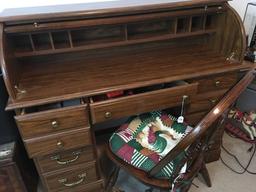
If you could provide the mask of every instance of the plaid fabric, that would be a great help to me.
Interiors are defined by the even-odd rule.
[[[177,119],[169,114],[164,113],[160,111],[156,111],[140,115],[131,119],[127,123],[123,125],[114,133],[110,139],[110,147],[115,154],[120,158],[130,164],[134,166],[147,172],[151,170],[166,154],[178,144],[181,140],[191,129],[188,125],[182,124],[177,123]],[[183,166],[178,166],[184,157],[186,152],[183,152],[172,161],[167,164],[155,177],[162,178],[171,178],[173,175],[173,173],[180,173],[179,168]]]

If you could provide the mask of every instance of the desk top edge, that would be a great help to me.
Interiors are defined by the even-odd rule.
[[[170,0],[166,1],[158,0],[142,1],[134,0],[128,1],[130,3],[125,3],[127,1],[119,0],[114,1],[110,1],[93,3],[81,4],[74,4],[74,6],[67,5],[49,6],[36,7],[24,8],[19,8],[7,9],[0,13],[0,22],[3,22],[11,24],[43,21],[44,22],[50,21],[69,20],[95,17],[99,17],[116,16],[133,14],[142,13],[148,13],[157,11],[170,10],[184,7],[188,6],[189,7],[205,5],[218,4],[226,2],[231,0]]]

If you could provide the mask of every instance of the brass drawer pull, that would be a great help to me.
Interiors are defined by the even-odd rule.
[[[108,119],[112,117],[112,113],[110,112],[106,112],[105,114],[105,118]]]
[[[64,147],[64,143],[61,141],[57,141],[57,145],[56,143],[57,147],[61,148]]]
[[[216,87],[219,87],[221,85],[221,81],[216,81],[215,84]]]
[[[58,121],[56,120],[54,120],[51,122],[52,128],[57,128],[59,125]]]
[[[217,100],[215,99],[209,99],[209,100],[212,104],[216,104],[217,102]]]
[[[40,25],[36,22],[33,23],[33,24],[35,28],[38,28],[39,26]]]
[[[79,175],[78,174],[78,178],[79,180],[75,182],[71,183],[67,183],[68,181],[68,179],[66,178],[61,179],[57,180],[60,181],[58,182],[64,185],[66,187],[73,187],[78,185],[85,181],[86,175],[86,173],[84,173]]]
[[[51,159],[56,161],[58,163],[56,164],[62,165],[66,165],[74,162],[78,160],[80,156],[81,152],[79,151],[77,152],[73,152],[72,155],[76,157],[72,158],[74,159],[66,160],[67,161],[61,160],[61,156],[59,155],[58,155],[51,157]]]

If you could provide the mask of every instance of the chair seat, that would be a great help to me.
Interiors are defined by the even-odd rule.
[[[178,123],[176,118],[172,116],[161,111],[156,111],[137,116],[132,118],[125,124],[120,127],[111,137],[109,142],[110,146],[110,150],[121,160],[122,160],[136,168],[146,172],[150,171],[165,155],[181,141],[184,136],[193,129],[185,124]],[[184,162],[185,152],[181,152],[173,161],[168,163],[155,177],[161,179],[171,178],[175,174],[180,173],[181,169],[185,169],[186,162]]]

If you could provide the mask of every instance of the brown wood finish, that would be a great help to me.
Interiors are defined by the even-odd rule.
[[[33,9],[28,9],[30,8],[24,10],[26,14],[24,15],[18,15],[21,13],[11,13],[14,15],[5,16],[0,15],[0,21],[5,22],[10,24],[25,23],[33,23],[36,21],[42,21],[44,22],[65,20],[74,20],[84,18],[88,18],[107,17],[125,15],[131,15],[140,13],[141,14],[146,13],[159,12],[169,10],[174,11],[172,10],[181,9],[185,7],[198,7],[208,5],[208,6],[215,5],[221,5],[228,0],[188,0],[190,1],[180,2],[163,3],[150,5],[144,5],[133,7],[117,7],[113,6],[108,8],[104,8],[105,2],[100,4],[98,11],[96,6],[94,10],[89,10],[77,11],[73,12],[67,10],[59,13],[55,13],[35,14],[33,13]],[[146,0],[142,3],[146,4]]]
[[[92,103],[90,104],[92,119],[92,123],[97,123],[102,122],[107,120],[116,119],[129,116],[135,114],[139,114],[147,112],[154,110],[158,110],[177,106],[181,105],[182,99],[184,95],[191,96],[197,94],[197,83],[192,84],[183,85],[171,88],[164,89],[141,94],[128,96],[126,97],[120,98],[99,102]],[[189,99],[185,102],[189,102]]]
[[[66,53],[82,51],[105,48],[114,47],[137,44],[141,44],[151,42],[167,40],[184,38],[187,37],[191,37],[205,35],[210,35],[215,33],[216,31],[213,29],[210,30],[203,30],[192,32],[188,32],[176,34],[160,34],[145,36],[146,35],[133,37],[135,39],[128,39],[124,40],[120,39],[115,40],[112,42],[108,39],[104,40],[106,41],[105,43],[103,39],[102,42],[101,42],[93,44],[84,42],[83,43],[79,42],[76,46],[70,47],[65,46],[62,48],[54,49],[50,49],[50,47],[38,51],[36,50],[32,52],[16,52],[15,55],[18,58],[33,56],[49,55],[53,54]],[[129,38],[125,36],[121,38]],[[73,41],[72,44],[74,44]]]
[[[105,192],[104,189],[104,182],[103,180],[99,180],[95,182],[92,182],[89,184],[84,185],[76,187],[77,188],[73,191],[75,192]],[[68,192],[71,190],[69,189],[67,190],[63,190],[63,192]]]
[[[93,161],[95,158],[93,147],[89,146],[91,147],[80,148],[58,153],[52,154],[45,156],[41,156],[35,159],[40,169],[40,173],[45,173],[58,170],[72,166],[73,166],[89,162],[89,161]]]
[[[160,188],[171,189],[170,180],[158,179],[154,177],[157,173],[177,155],[188,147],[198,149],[200,152],[193,151],[195,152],[191,154],[197,154],[193,164],[197,164],[197,168],[192,168],[192,170],[188,171],[188,174],[192,175],[190,179],[193,179],[200,170],[205,179],[208,185],[211,186],[209,175],[204,163],[204,152],[206,148],[205,143],[201,143],[198,147],[194,146],[200,139],[214,122],[224,113],[237,98],[240,93],[251,83],[255,76],[255,70],[251,70],[251,71],[247,73],[243,79],[239,81],[239,83],[227,93],[225,97],[210,111],[186,137],[179,143],[150,171],[148,173],[142,170],[136,168],[130,165],[124,161],[118,158],[109,148],[109,146],[106,147],[106,149],[108,156],[117,166],[125,169],[129,172],[135,177],[141,181],[151,186]],[[218,149],[215,154],[219,158],[219,154],[216,153],[221,151]],[[193,155],[188,159],[193,161]],[[206,141],[204,138],[201,142]],[[184,178],[188,179],[187,177]]]
[[[82,186],[77,186],[76,189],[72,190],[75,192],[105,192],[104,189],[104,182],[103,180],[99,180],[95,182],[91,182],[90,184],[80,185]],[[66,189],[68,190],[61,190],[64,192],[70,192],[70,189]]]
[[[186,106],[185,110],[188,115],[192,113],[194,113],[202,111],[208,111],[213,108],[216,104],[223,96],[228,90],[226,89],[222,90],[203,93],[198,94],[192,97],[191,98],[191,103],[187,106]]]
[[[197,125],[197,122],[198,124],[200,120],[206,115],[207,111],[202,111],[204,112],[199,112],[191,114],[185,116],[185,121],[188,125],[193,126]]]
[[[143,183],[150,186],[162,189],[171,189],[172,183],[172,182],[174,182],[169,179],[160,179],[153,177],[148,177],[148,173],[140,169],[138,169],[130,165],[116,156],[116,155],[112,153],[111,148],[110,150],[108,145],[106,148],[107,156],[114,162],[117,167],[121,167],[122,168],[128,172],[133,176]],[[193,181],[193,178],[197,173],[200,169],[203,162],[203,159],[202,152],[198,151],[194,151],[193,157],[192,158],[194,162],[191,162],[191,166],[188,169],[186,176],[187,179],[192,179]],[[188,191],[183,191],[186,192]]]
[[[220,11],[217,5],[214,7],[209,7],[206,11],[204,7],[201,7],[197,9],[196,9],[177,11],[159,13],[145,14],[125,16],[120,16],[118,19],[114,18],[95,18],[83,20],[68,21],[60,22],[56,22],[38,23],[38,27],[35,27],[33,23],[31,24],[8,26],[6,27],[4,31],[9,34],[10,33],[18,33],[31,32],[46,31],[54,29],[57,30],[62,30],[71,28],[76,29],[74,28],[88,27],[100,25],[107,25],[120,24],[137,22],[149,20],[149,21],[161,19],[166,18],[170,18],[179,16],[190,15],[198,15],[211,13],[222,12],[226,11],[225,7],[223,7]]]
[[[36,192],[37,190],[37,174],[34,173],[35,170],[31,167],[31,163],[27,157],[25,153],[26,153],[25,150],[16,143],[12,142],[12,143],[1,144],[0,147],[1,154],[0,155],[0,191],[3,192]],[[6,153],[3,152],[6,151]]]
[[[222,51],[229,54],[229,56],[232,56],[231,60],[238,60],[241,62],[243,61],[245,53],[246,47],[246,34],[244,26],[240,16],[239,15],[234,9],[234,8],[227,4],[228,10],[229,10],[228,13],[226,20],[226,29],[224,41],[227,41],[223,43],[223,47]],[[230,32],[230,29],[234,29],[232,30]],[[230,46],[228,47],[225,46]]]
[[[0,191],[3,192],[26,192],[27,190],[23,182],[19,171],[16,165],[15,164],[8,166],[4,167],[0,167]]]
[[[89,126],[87,110],[87,105],[82,105],[80,106],[75,106],[58,109],[55,109],[46,111],[27,114],[15,116],[15,118],[21,134],[24,139],[28,139],[36,137],[43,136],[53,133],[56,133],[64,130],[68,130],[75,129],[79,127],[87,127]]]
[[[19,108],[48,103],[62,100],[105,93],[111,91],[128,89],[160,83],[165,83],[178,80],[182,80],[186,78],[193,78],[199,76],[243,69],[248,69],[249,65],[241,65],[226,63],[224,58],[218,56],[201,48],[191,47],[191,50],[184,50],[177,53],[175,50],[172,55],[167,48],[149,51],[133,53],[117,54],[113,54],[109,57],[102,57],[87,59],[86,64],[80,61],[72,62],[73,69],[70,68],[70,61],[55,63],[44,63],[44,69],[41,68],[42,64],[28,64],[24,65],[24,73],[20,83],[20,88],[27,90],[25,94],[19,96],[19,98],[9,103],[7,109]],[[121,65],[119,64],[130,60],[130,65]],[[194,57],[198,58],[196,62],[192,62]],[[183,60],[177,59],[183,54]],[[143,71],[143,76],[141,69],[148,69]],[[154,65],[151,64],[154,59]],[[186,67],[183,65],[191,65]],[[187,54],[185,58],[185,51]]]
[[[99,179],[98,174],[96,168],[95,162],[92,162],[85,164],[82,166],[70,167],[70,168],[60,172],[51,174],[46,174],[45,173],[44,178],[46,181],[48,190],[53,192],[69,190],[74,190],[79,186],[88,184],[88,183],[97,181]],[[65,184],[73,184],[73,186],[65,186]]]
[[[16,98],[16,92],[14,88],[17,84],[17,80],[19,76],[17,72],[17,70],[20,68],[17,66],[17,62],[14,57],[13,54],[10,49],[11,49],[9,44],[7,41],[6,34],[3,32],[4,28],[3,24],[1,22],[0,25],[0,44],[1,42],[0,51],[0,60],[1,70],[3,74],[3,78],[5,82],[7,91],[11,98]]]
[[[203,165],[199,172],[203,177],[204,178],[206,183],[208,187],[211,187],[212,185],[210,178],[209,173],[204,163]]]
[[[30,139],[24,140],[25,145],[28,153],[30,157],[42,156],[48,154],[62,152],[66,150],[78,148],[80,147],[92,145],[91,133],[89,128],[83,128],[75,130],[62,132],[63,133],[52,134],[48,136],[41,137]]]
[[[238,80],[238,74],[236,73],[224,73],[226,74],[221,74],[213,76],[209,76],[201,79],[195,79],[190,82],[198,82],[199,84],[199,91],[200,93],[212,91],[217,91],[223,89],[228,89],[234,85]]]
[[[206,163],[210,163],[214,161],[218,161],[220,157],[221,151],[221,150],[219,147],[218,149],[214,149],[210,151],[208,151],[206,156],[205,157],[205,161]]]
[[[194,142],[204,134],[212,123],[218,119],[228,108],[232,104],[233,104],[238,97],[244,90],[252,81],[255,77],[255,70],[251,70],[246,74],[244,78],[237,83],[235,87],[233,87],[217,105],[203,118],[193,130],[190,134],[189,134],[179,143],[174,147],[170,153],[165,156],[149,173],[149,175],[153,176],[161,169],[177,155],[182,151],[186,149],[190,144]]]
[[[246,43],[242,23],[233,9],[228,5],[227,0],[195,0],[172,2],[168,0],[163,3],[151,4],[152,1],[135,1],[133,6],[124,7],[131,1],[97,3],[86,6],[82,3],[83,11],[34,14],[35,8],[19,10],[20,15],[10,10],[0,14],[0,48],[1,67],[10,98],[6,110],[16,110],[16,120],[28,153],[34,160],[46,191],[77,192],[103,191],[104,183],[96,152],[96,141],[94,131],[95,123],[116,119],[154,110],[180,106],[183,94],[189,96],[186,108],[186,113],[188,122],[195,125],[213,106],[214,100],[220,100],[223,96],[236,82],[239,71],[247,71],[256,67],[247,62],[241,62]],[[208,128],[217,118],[218,114],[209,113],[179,145],[151,171],[150,176],[157,172],[163,164],[170,161],[177,153],[196,141],[197,151],[193,156],[193,161],[188,178],[192,180],[199,171],[206,173],[202,166],[206,162],[219,158],[221,137],[223,129],[219,129],[207,146],[198,145],[206,140],[197,139],[208,130],[217,130],[215,124]],[[213,110],[224,111],[253,77],[252,72],[233,89],[228,94]],[[124,167],[145,183],[164,188],[170,188],[170,180],[156,180],[147,176],[148,174],[125,165]],[[107,99],[105,94],[113,91],[125,91],[124,95],[117,98]],[[80,103],[67,107],[64,103],[70,101],[82,99]],[[71,189],[64,187],[63,183],[68,184],[73,183],[80,184]],[[80,175],[84,170],[88,170],[89,180],[84,180],[84,175]],[[178,85],[177,81],[186,81],[191,84]],[[181,191],[187,192],[190,184]],[[113,158],[114,163],[123,164]],[[65,178],[68,180],[62,180],[62,184],[57,180]],[[53,105],[58,107],[48,108]]]

